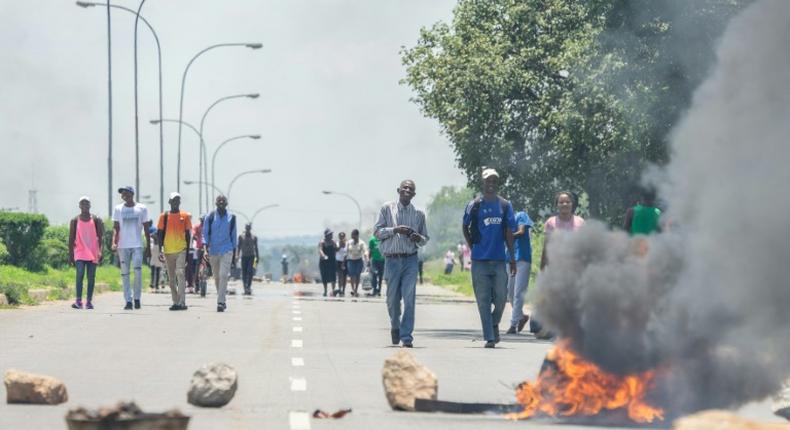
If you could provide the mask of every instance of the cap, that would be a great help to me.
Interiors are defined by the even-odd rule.
[[[495,169],[491,168],[486,168],[488,169],[484,169],[482,173],[482,177],[484,180],[492,176],[499,178],[499,174],[498,173]]]
[[[333,234],[333,231],[330,229],[328,228],[324,230],[324,235],[325,237]]]
[[[85,195],[84,195],[80,197],[78,201],[80,202],[85,201],[90,202],[91,200],[89,196]]]
[[[177,197],[181,197],[180,193],[176,192],[171,192],[169,196],[170,201],[171,200]]]
[[[118,193],[128,192],[132,194],[135,194],[135,191],[133,186],[128,185],[126,186],[121,187],[118,189]]]

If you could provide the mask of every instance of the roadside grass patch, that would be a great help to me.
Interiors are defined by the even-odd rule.
[[[36,300],[32,299],[29,294],[29,290],[40,289],[47,289],[47,300],[63,300],[75,297],[75,288],[76,270],[73,266],[62,269],[56,269],[48,267],[39,272],[32,272],[19,267],[8,265],[0,265],[0,294],[5,294],[10,306],[37,304]],[[121,291],[120,269],[112,265],[102,265],[96,269],[96,284],[107,284],[111,291]],[[144,285],[148,284],[144,281],[150,278],[150,270],[145,266],[143,270]],[[87,282],[84,282],[84,288],[87,288]]]

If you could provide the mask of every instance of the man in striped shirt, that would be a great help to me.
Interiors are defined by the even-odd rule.
[[[403,180],[397,190],[400,200],[384,203],[374,228],[374,234],[380,241],[379,248],[385,259],[385,275],[387,282],[387,305],[391,323],[391,344],[396,345],[402,342],[403,347],[411,348],[413,344],[412,334],[414,326],[416,286],[418,271],[418,248],[425,245],[429,239],[426,226],[426,220],[424,212],[415,208],[410,202],[416,193],[415,183],[411,180]],[[401,317],[401,299],[403,303],[403,312]]]

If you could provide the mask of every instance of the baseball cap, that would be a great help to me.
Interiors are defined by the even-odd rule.
[[[90,197],[86,196],[88,195],[84,195],[79,198],[78,202],[86,201],[89,202],[91,201]]]
[[[180,193],[176,192],[171,192],[169,195],[169,199],[171,200],[177,197],[181,197]]]
[[[499,178],[499,174],[498,173],[495,169],[491,168],[486,168],[488,169],[484,169],[482,173],[482,177],[484,180],[492,176]]]
[[[132,193],[130,194],[135,194],[135,191],[133,186],[128,185],[126,186],[121,187],[118,189],[118,193],[127,192]]]

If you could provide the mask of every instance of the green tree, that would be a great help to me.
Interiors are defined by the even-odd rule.
[[[480,170],[487,165],[499,169],[504,183],[502,193],[534,215],[552,206],[554,193],[561,188],[587,194],[590,215],[617,221],[631,202],[629,192],[649,163],[663,163],[667,157],[666,141],[669,131],[688,104],[692,91],[710,66],[714,44],[728,19],[745,2],[727,0],[459,0],[451,24],[439,23],[428,29],[422,29],[416,46],[402,51],[402,59],[408,73],[403,81],[415,90],[414,100],[426,116],[436,119],[452,143],[459,167],[464,170],[472,187],[477,188]],[[690,36],[695,42],[680,45]]]

